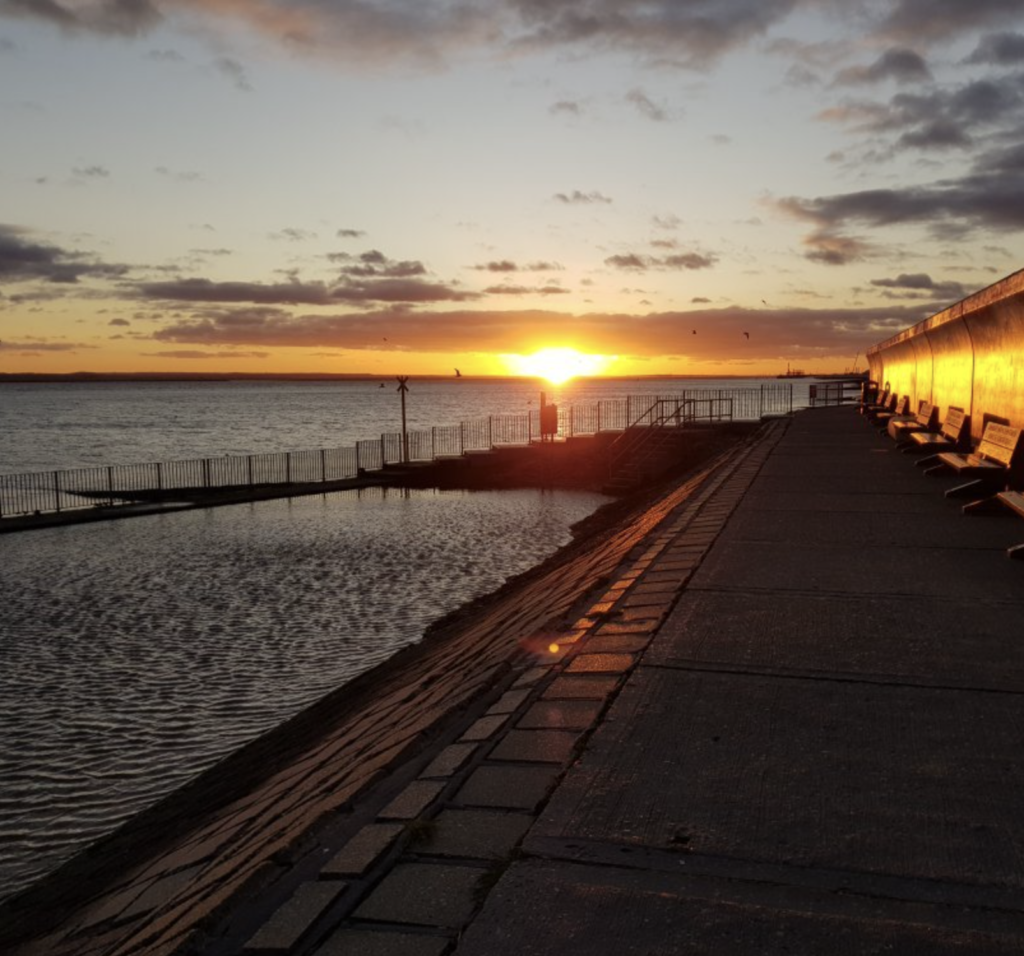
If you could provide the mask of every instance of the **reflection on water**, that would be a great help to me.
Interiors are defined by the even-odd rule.
[[[0,658],[0,896],[9,895],[233,750],[417,639],[429,622],[535,564],[569,540],[569,527],[608,499],[589,493],[528,490],[489,492],[386,491],[375,489],[5,535],[0,540]]]

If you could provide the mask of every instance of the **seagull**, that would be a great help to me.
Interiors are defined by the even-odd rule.
[[[459,369],[457,368],[454,369],[456,377],[461,377],[461,373]]]
[[[692,334],[696,335],[697,333],[696,329],[692,330]]]
[[[750,333],[745,331],[744,330],[743,334],[749,341]]]

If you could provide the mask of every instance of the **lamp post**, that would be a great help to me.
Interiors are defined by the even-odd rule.
[[[400,394],[401,402],[402,442],[402,459],[404,465],[409,462],[409,451],[407,430],[406,409],[406,394],[408,391],[407,381],[409,376],[398,376],[396,380],[400,383],[397,390]]]

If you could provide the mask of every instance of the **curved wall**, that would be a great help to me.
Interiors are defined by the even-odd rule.
[[[980,439],[986,415],[999,417],[1018,427],[1024,427],[1024,269],[868,350],[871,378],[883,386],[887,381],[894,393],[910,395],[912,408],[927,400],[938,406],[943,419],[949,406],[961,407],[971,415],[972,439]]]

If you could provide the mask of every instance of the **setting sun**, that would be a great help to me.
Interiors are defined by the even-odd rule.
[[[513,371],[518,374],[544,378],[553,384],[561,384],[576,376],[597,374],[603,371],[613,360],[610,356],[585,354],[567,346],[556,348],[546,348],[527,356],[512,355],[505,357]]]

